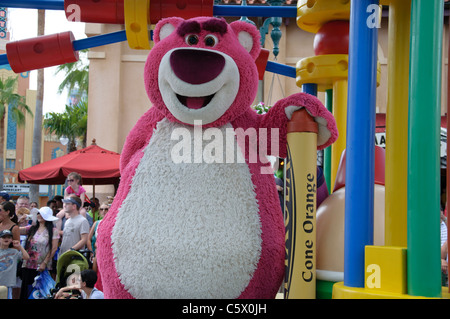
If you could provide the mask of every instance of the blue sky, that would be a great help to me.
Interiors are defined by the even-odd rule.
[[[37,10],[33,9],[9,9],[9,26],[11,30],[12,41],[20,40],[37,36]],[[59,85],[64,78],[62,74],[55,75],[56,67],[45,68],[44,79],[45,84],[44,93],[44,114],[48,112],[61,112],[64,110],[68,92],[64,92],[60,95],[57,94],[57,89]],[[46,10],[46,23],[45,34],[52,34],[67,31],[72,31],[76,40],[87,37],[84,33],[84,23],[76,22],[67,22],[64,11]],[[30,89],[36,89],[37,85],[37,71],[32,71],[30,75]]]

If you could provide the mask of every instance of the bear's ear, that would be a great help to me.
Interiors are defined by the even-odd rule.
[[[257,58],[261,49],[260,40],[260,35],[258,31],[255,26],[247,22],[237,20],[231,23],[230,25],[232,29],[237,36],[240,43],[246,50],[255,59]]]
[[[170,18],[166,18],[161,20],[156,24],[153,35],[153,40],[155,44],[172,34],[173,32],[182,21],[185,21],[181,18],[176,17],[172,17]]]

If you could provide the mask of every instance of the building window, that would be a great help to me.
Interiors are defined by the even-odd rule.
[[[11,103],[8,108],[7,132],[6,141],[6,149],[10,150],[14,150],[16,149],[17,131],[17,125],[15,121],[14,121],[12,117],[12,113],[11,108],[12,110],[13,106]]]
[[[5,164],[5,168],[10,169],[15,169],[15,159],[7,159]]]

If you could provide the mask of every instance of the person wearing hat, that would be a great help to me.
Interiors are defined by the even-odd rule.
[[[72,249],[75,250],[79,250],[84,249],[87,243],[87,240],[90,229],[89,224],[86,218],[80,215],[80,210],[82,203],[81,199],[75,195],[71,195],[68,197],[63,199],[63,210],[69,217],[64,226],[63,234],[59,252],[59,257],[65,252]]]
[[[25,244],[25,249],[30,256],[30,258],[23,262],[22,271],[22,282],[20,299],[28,299],[29,295],[31,291],[30,287],[33,283],[35,278],[38,274],[46,269],[51,270],[52,263],[51,262],[58,246],[59,234],[54,225],[58,218],[53,216],[53,210],[47,206],[43,206],[37,213],[37,223],[34,225],[29,225],[24,227],[20,227],[21,234],[28,235]]]
[[[4,286],[8,287],[8,299],[12,299],[12,287],[16,286],[17,278],[17,264],[21,259],[25,260],[29,259],[29,256],[18,240],[13,240],[13,235],[11,231],[7,229],[0,231],[0,286]],[[12,243],[13,248],[9,248]]]

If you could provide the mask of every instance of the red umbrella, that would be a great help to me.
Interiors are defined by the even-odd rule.
[[[53,185],[64,184],[68,174],[75,171],[81,175],[83,184],[88,185],[96,185],[117,184],[120,178],[119,163],[120,154],[115,152],[104,149],[96,145],[94,140],[92,145],[80,150],[74,151],[68,154],[23,170],[19,171],[18,177],[20,182],[27,182],[33,184]]]

